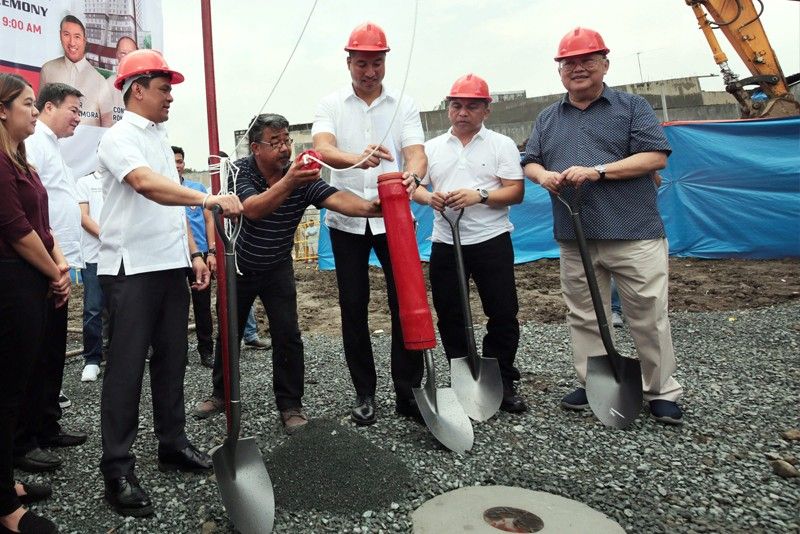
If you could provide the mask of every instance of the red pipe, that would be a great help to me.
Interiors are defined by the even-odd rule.
[[[398,300],[401,325],[405,347],[410,350],[430,349],[436,346],[435,334],[428,300],[407,192],[402,183],[402,172],[384,173],[378,177],[378,191],[385,223],[391,263]]]
[[[201,0],[201,8],[206,101],[207,120],[208,124],[209,168],[218,163],[219,143],[213,51],[213,45],[210,0]],[[229,333],[227,306],[225,261],[224,254],[224,247],[217,246],[217,304],[221,351],[223,366],[225,393],[226,399],[230,399],[229,354],[227,341]],[[221,188],[219,171],[211,170],[211,177],[212,194],[219,194]],[[226,401],[226,410],[228,414],[228,430],[230,431],[231,418],[230,413],[230,403]],[[222,240],[217,234],[216,243],[222,244]]]

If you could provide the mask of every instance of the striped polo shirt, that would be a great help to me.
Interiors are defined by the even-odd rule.
[[[256,273],[269,270],[281,262],[290,261],[295,232],[307,207],[312,204],[319,208],[324,200],[338,191],[320,179],[312,183],[303,185],[295,189],[276,210],[263,218],[255,220],[244,218],[241,231],[236,242],[237,265],[240,271],[245,274]],[[239,168],[235,190],[242,202],[254,195],[262,193],[268,189],[266,180],[259,171],[252,155],[236,161],[235,165]]]

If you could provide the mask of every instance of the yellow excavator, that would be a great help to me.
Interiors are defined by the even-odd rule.
[[[763,9],[763,0],[754,0],[760,5],[757,11],[753,0],[685,0],[686,4],[691,7],[714,55],[714,59],[721,69],[727,92],[731,93],[739,103],[742,118],[759,118],[793,116],[800,115],[800,104],[791,93],[777,58],[770,44],[760,20]],[[736,51],[751,73],[750,77],[741,79],[728,67],[728,58],[722,50],[714,33],[714,29],[720,29]],[[756,91],[748,92],[744,87],[758,85]]]

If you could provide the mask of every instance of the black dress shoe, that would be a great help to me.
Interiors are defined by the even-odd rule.
[[[200,352],[200,359],[201,365],[207,368],[213,369],[214,363],[214,355],[210,352]]]
[[[30,511],[26,511],[21,517],[18,523],[18,529],[20,534],[58,534],[59,530],[53,522]],[[0,524],[0,534],[18,534],[13,531]]]
[[[37,484],[21,483],[25,494],[17,497],[22,505],[27,505],[49,498],[52,494],[52,490],[50,486]]]
[[[88,435],[81,432],[77,432],[61,429],[58,434],[45,437],[40,437],[38,441],[41,447],[48,447],[52,448],[59,447],[68,447],[81,445],[86,442]]]
[[[527,411],[527,406],[524,400],[521,396],[517,395],[515,390],[512,386],[511,388],[504,388],[503,397],[500,408],[502,410],[509,413],[521,413]]]
[[[60,458],[54,454],[36,447],[22,456],[18,456],[13,459],[13,466],[27,472],[36,473],[56,470],[61,466],[62,462]]]
[[[375,423],[377,419],[375,409],[374,395],[357,395],[355,405],[351,412],[351,418],[357,425],[362,426],[370,425]]]
[[[194,447],[191,444],[179,451],[169,451],[165,452],[159,449],[158,460],[158,466],[161,471],[205,472],[213,469],[213,464],[210,456]]]
[[[415,398],[413,398],[403,400],[399,399],[396,402],[396,413],[403,416],[412,418],[417,422],[425,426],[425,422],[420,412],[417,404]]]
[[[135,475],[131,474],[117,478],[105,480],[105,499],[112,507],[116,512],[123,516],[141,517],[153,514],[153,507],[150,498],[141,487]]]

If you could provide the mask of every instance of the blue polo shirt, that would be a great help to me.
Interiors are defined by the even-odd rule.
[[[569,101],[568,95],[544,109],[535,120],[521,164],[536,163],[551,171],[562,172],[573,165],[590,167],[617,161],[637,153],[658,151],[671,154],[670,146],[652,108],[644,98],[605,86],[600,97],[584,110],[574,107]],[[624,180],[604,180],[596,182],[585,182],[581,187],[581,220],[586,238],[596,240],[634,240],[662,238],[666,235],[657,205],[657,188],[649,175]],[[569,210],[551,193],[555,240],[574,240],[575,236]],[[575,189],[566,186],[560,195],[570,201]]]
[[[186,206],[186,213],[198,251],[208,253],[208,248],[204,212],[203,208],[199,206]],[[203,184],[181,178],[183,186],[207,194],[208,190]]]

